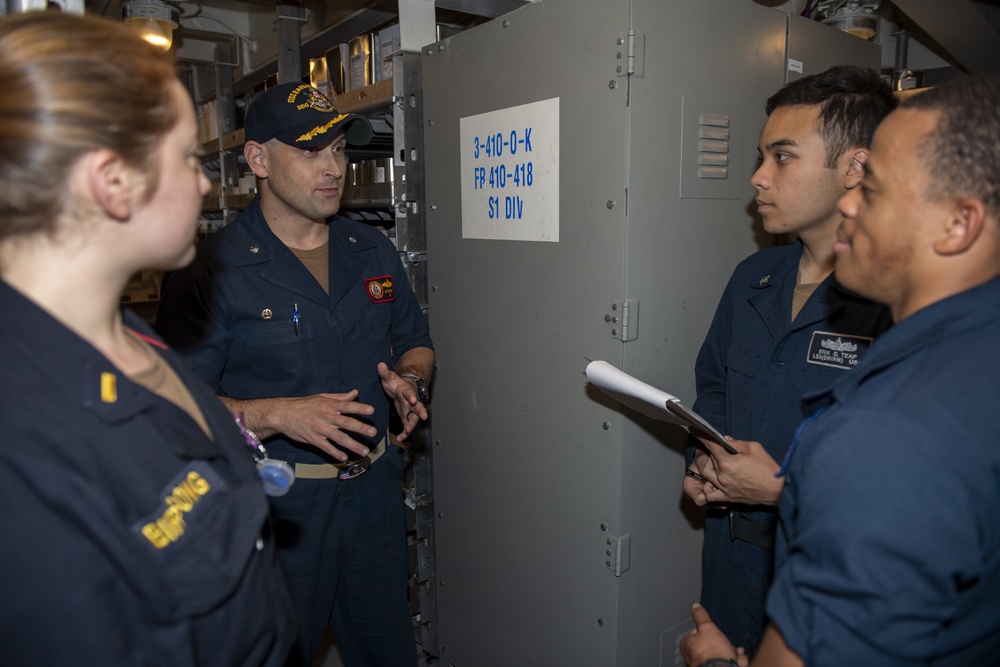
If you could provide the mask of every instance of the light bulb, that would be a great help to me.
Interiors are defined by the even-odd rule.
[[[132,0],[122,5],[123,21],[137,32],[141,38],[164,51],[168,50],[172,44],[172,34],[177,25],[172,17],[171,8],[158,0]]]
[[[173,29],[171,25],[156,19],[150,18],[138,18],[130,20],[130,25],[133,29],[137,30],[141,38],[164,51],[169,50],[172,44],[172,35]]]

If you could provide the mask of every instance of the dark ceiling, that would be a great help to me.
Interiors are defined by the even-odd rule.
[[[883,0],[878,14],[919,42],[959,72],[976,72],[1000,69],[1000,0]],[[436,0],[439,23],[450,23],[460,27],[467,27],[514,10],[533,0]],[[357,6],[366,9],[375,9],[388,15],[398,12],[397,3],[392,0],[301,0],[311,12],[331,15],[345,6]],[[223,7],[231,9],[242,6],[248,11],[259,11],[264,7],[275,7],[274,0],[201,0],[194,2],[174,2],[188,13],[191,7]],[[109,15],[119,15],[121,0],[85,0],[88,10]],[[802,4],[781,0],[752,0],[773,7]],[[231,35],[219,27],[214,39],[229,39]],[[212,38],[202,26],[197,34],[189,35],[196,38]],[[185,29],[182,25],[178,32],[182,35]],[[582,4],[587,0],[576,0]]]

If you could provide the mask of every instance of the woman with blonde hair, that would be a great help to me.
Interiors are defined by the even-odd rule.
[[[267,522],[268,508],[251,452],[236,421],[215,397],[137,317],[121,311],[119,298],[131,276],[141,269],[171,270],[187,265],[194,256],[197,218],[208,183],[200,164],[196,121],[191,100],[176,77],[174,63],[115,21],[50,12],[31,12],[0,19],[0,313],[0,421],[6,432],[0,447],[0,499],[4,528],[0,533],[0,652],[4,665],[281,665],[293,638],[291,614]]]

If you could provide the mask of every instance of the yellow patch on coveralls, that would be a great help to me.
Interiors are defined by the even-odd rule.
[[[115,403],[117,400],[117,380],[115,374],[108,372],[103,372],[101,375],[101,398],[104,403]]]
[[[216,472],[204,461],[197,461],[191,464],[170,482],[161,492],[161,499],[158,509],[137,523],[134,528],[154,550],[161,550],[181,540],[188,531],[190,520],[199,516],[199,511],[205,498],[215,491],[225,488],[226,484]]]

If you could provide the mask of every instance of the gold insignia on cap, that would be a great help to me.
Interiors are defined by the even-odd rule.
[[[256,254],[260,251],[259,246],[255,245],[252,245],[249,249],[251,253]]]
[[[302,84],[291,91],[287,101],[296,105],[297,110],[308,108],[326,112],[335,111],[334,106],[326,96],[317,89],[307,84]],[[298,102],[297,99],[300,95],[300,93],[304,93],[305,102]]]
[[[272,318],[273,314],[271,310],[272,309],[266,308],[262,311],[261,315],[264,320],[269,320]]]
[[[295,140],[297,142],[308,141],[319,135],[326,133],[330,128],[348,117],[349,114],[340,114],[325,124],[314,128],[308,132],[302,135]]]

